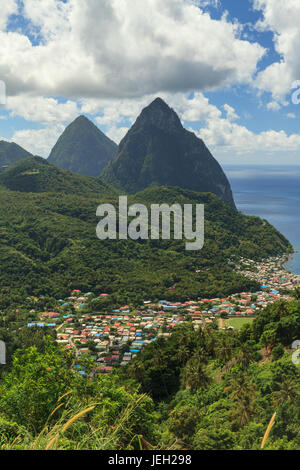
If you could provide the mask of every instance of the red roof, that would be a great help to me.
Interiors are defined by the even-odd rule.
[[[43,313],[43,316],[46,317],[55,317],[60,316],[60,313],[53,312],[49,312],[47,313]]]

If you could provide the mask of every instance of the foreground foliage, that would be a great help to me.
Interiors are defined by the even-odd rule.
[[[279,302],[265,309],[255,321],[238,331],[219,330],[209,327],[195,331],[188,326],[178,328],[168,340],[161,339],[150,345],[126,369],[119,369],[107,376],[91,377],[92,364],[87,357],[85,364],[87,376],[83,377],[71,369],[72,354],[57,347],[49,336],[45,336],[37,345],[15,352],[11,369],[4,374],[0,383],[0,442],[3,449],[138,449],[142,448],[175,449],[260,449],[264,436],[264,449],[300,449],[300,367],[291,361],[291,343],[300,336],[300,302],[295,300],[288,303]],[[273,416],[274,425],[267,428]]]

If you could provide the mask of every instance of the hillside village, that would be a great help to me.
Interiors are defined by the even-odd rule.
[[[27,327],[51,327],[56,329],[58,343],[64,346],[67,350],[74,349],[76,358],[74,362],[74,368],[78,370],[81,375],[86,374],[80,363],[80,357],[89,352],[95,363],[93,374],[103,374],[111,372],[114,367],[128,365],[147,344],[161,336],[168,337],[176,326],[189,322],[197,329],[212,323],[216,328],[231,328],[240,327],[257,316],[260,310],[280,299],[290,300],[288,293],[300,284],[300,276],[289,273],[283,266],[287,258],[273,258],[259,263],[249,260],[241,259],[236,269],[244,275],[261,283],[261,290],[255,293],[245,292],[234,294],[226,298],[203,299],[174,303],[164,300],[154,303],[149,300],[144,302],[140,309],[134,309],[127,305],[107,312],[87,313],[88,306],[94,294],[90,292],[83,295],[79,290],[74,290],[69,298],[59,301],[61,307],[58,312],[45,312],[41,314],[39,322],[28,323]],[[102,293],[99,298],[107,298],[110,294]],[[77,313],[69,313],[71,307]]]

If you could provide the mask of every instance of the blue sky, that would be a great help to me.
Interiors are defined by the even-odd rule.
[[[0,105],[0,139],[14,141],[33,153],[47,157],[52,147],[65,127],[80,114],[84,114],[117,143],[124,136],[141,110],[157,96],[164,98],[179,114],[185,126],[201,137],[219,161],[224,164],[299,164],[300,140],[300,105],[292,104],[292,86],[300,77],[300,62],[297,49],[300,39],[300,3],[296,0],[138,0],[42,0],[7,0],[0,14],[0,79],[6,83],[7,92],[6,105]]]

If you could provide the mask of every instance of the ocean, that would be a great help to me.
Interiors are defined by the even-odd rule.
[[[224,170],[231,184],[237,208],[246,215],[255,215],[267,220],[281,232],[293,245],[297,252],[285,267],[296,274],[300,275],[300,166],[286,167],[272,166],[224,166]]]

